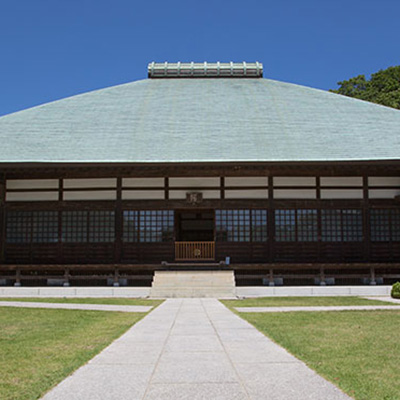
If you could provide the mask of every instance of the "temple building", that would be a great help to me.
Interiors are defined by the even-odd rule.
[[[0,258],[0,285],[39,285],[61,282],[72,285],[150,285],[154,271],[169,269],[229,269],[235,271],[236,285],[367,284],[391,283],[400,277],[400,111],[323,91],[263,78],[262,63],[151,63],[148,67],[148,78],[75,96],[0,117]]]

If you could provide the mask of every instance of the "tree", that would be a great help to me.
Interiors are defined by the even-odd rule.
[[[364,75],[359,75],[344,81],[338,82],[339,88],[335,90],[329,90],[332,92],[384,105],[393,108],[400,109],[400,66],[394,66],[377,72],[371,75],[371,79],[367,80]]]

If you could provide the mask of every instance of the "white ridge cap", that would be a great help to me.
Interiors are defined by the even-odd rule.
[[[205,63],[193,63],[195,62],[185,63],[180,62],[174,63],[170,63],[166,62],[162,63],[156,63],[154,61],[148,64],[148,77],[151,78],[229,78],[263,78],[263,66],[260,62],[249,63],[245,62],[237,63],[232,62],[226,63],[217,62],[213,63],[203,62]]]

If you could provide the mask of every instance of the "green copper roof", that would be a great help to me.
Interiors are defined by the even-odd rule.
[[[400,159],[400,111],[322,91],[296,85],[265,79],[149,79],[108,88],[68,98],[5,116],[0,119],[0,162],[160,162],[255,161],[339,161]]]

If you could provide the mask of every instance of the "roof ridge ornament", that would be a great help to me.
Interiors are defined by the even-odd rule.
[[[162,63],[156,63],[154,61],[148,64],[148,77],[151,78],[263,78],[263,67],[262,63],[256,62],[250,63],[246,62],[236,63],[233,62],[225,63],[218,62],[214,63],[205,62],[201,63],[190,62],[186,63],[181,62],[173,63],[166,62]]]

